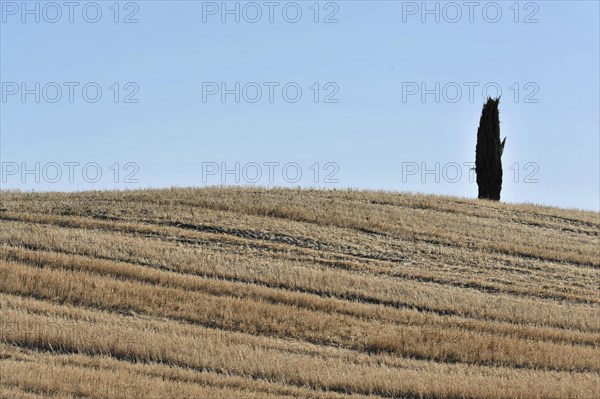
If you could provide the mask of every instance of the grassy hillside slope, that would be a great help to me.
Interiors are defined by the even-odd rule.
[[[76,397],[339,398],[464,398],[595,398],[600,390],[600,222],[598,213],[440,197],[373,192],[215,188],[75,193],[0,193],[0,398]]]

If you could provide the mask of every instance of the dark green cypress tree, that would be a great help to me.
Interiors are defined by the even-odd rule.
[[[478,199],[487,199],[499,201],[502,183],[502,166],[501,159],[506,139],[500,141],[500,130],[499,111],[498,107],[500,98],[493,99],[489,97],[483,108],[477,135],[476,154],[475,170],[477,175],[477,182],[479,190]]]

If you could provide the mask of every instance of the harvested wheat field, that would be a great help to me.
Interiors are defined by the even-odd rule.
[[[0,398],[470,398],[596,398],[600,391],[600,226],[599,213],[455,198],[378,192],[236,188],[204,188],[114,192],[44,193],[1,192],[0,212]]]

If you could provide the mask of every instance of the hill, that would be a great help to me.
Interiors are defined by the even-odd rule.
[[[600,391],[600,240],[599,213],[443,197],[378,192],[232,188],[207,188],[114,192],[44,193],[1,192],[0,203],[0,397],[281,398],[508,398],[594,398]]]

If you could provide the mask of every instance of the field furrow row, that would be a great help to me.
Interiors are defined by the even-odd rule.
[[[600,348],[518,339],[448,327],[401,325],[378,321],[364,321],[353,317],[303,309],[293,306],[256,301],[249,298],[218,297],[200,292],[120,280],[78,271],[44,269],[8,262],[0,262],[0,291],[18,295],[28,295],[56,302],[116,311],[167,317],[213,328],[269,336],[286,337],[322,345],[332,345],[368,353],[388,353],[410,358],[434,360],[442,362],[456,362],[571,371],[600,371],[597,360],[600,356]]]
[[[596,373],[563,372],[456,364],[448,365],[416,360],[391,358],[387,355],[367,355],[341,349],[282,341],[278,344],[271,338],[219,331],[167,321],[148,320],[49,304],[9,298],[4,300],[0,313],[5,324],[15,326],[13,331],[2,329],[0,341],[25,348],[49,351],[59,354],[78,354],[92,356],[109,356],[117,359],[151,364],[156,363],[197,370],[224,371],[230,374],[266,381],[343,393],[372,394],[388,397],[411,396],[457,398],[463,396],[490,398],[508,397],[523,398],[588,397],[600,387]],[[285,351],[298,345],[305,348],[305,353]],[[35,314],[25,310],[30,306],[45,314]],[[269,349],[275,343],[281,349]],[[11,309],[20,304],[19,309]]]

